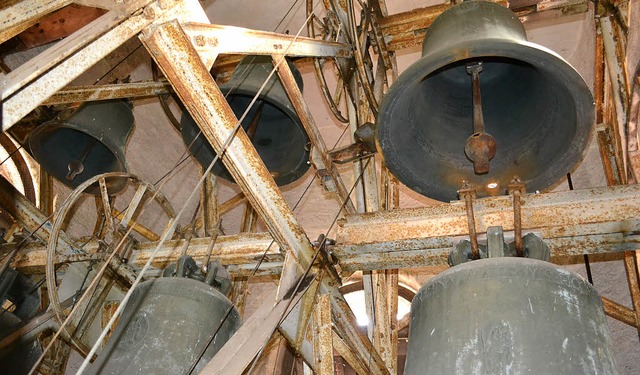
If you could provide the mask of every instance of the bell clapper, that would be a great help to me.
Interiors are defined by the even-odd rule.
[[[473,99],[473,120],[474,132],[467,140],[465,146],[465,153],[469,159],[473,162],[475,174],[485,174],[489,172],[489,161],[495,156],[496,150],[496,143],[494,138],[489,134],[484,132],[484,122],[482,108],[482,100],[481,96],[479,74],[484,69],[481,61],[471,62],[466,64],[467,73],[472,76]]]
[[[93,147],[97,141],[95,137],[92,142],[88,145],[79,159],[80,160],[73,160],[68,163],[68,172],[66,176],[66,180],[72,181],[77,175],[81,174],[84,170],[84,163]]]

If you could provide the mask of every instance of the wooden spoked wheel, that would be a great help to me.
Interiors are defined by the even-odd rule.
[[[135,277],[135,270],[126,263],[138,243],[157,241],[165,228],[169,226],[175,217],[174,211],[167,199],[152,185],[132,175],[124,173],[108,173],[90,178],[70,194],[55,216],[47,251],[46,278],[50,307],[59,323],[65,322],[74,306],[79,305],[62,332],[62,337],[81,354],[86,355],[101,332],[101,323],[110,306],[117,305]],[[100,196],[94,196],[84,193],[88,188],[99,186]],[[109,195],[108,186],[125,186],[116,195]],[[81,296],[86,290],[88,298],[81,300]],[[105,273],[98,272],[105,267]]]
[[[354,46],[354,56],[353,60],[339,59],[334,59],[334,77],[327,77],[325,65],[328,60],[324,58],[314,58],[314,68],[324,96],[334,116],[341,122],[348,123],[348,117],[343,114],[347,112],[341,109],[341,104],[350,99],[347,85],[354,75],[359,82],[373,114],[377,113],[378,104],[374,92],[374,82],[373,65],[369,51],[371,44],[370,36],[371,20],[367,12],[362,12],[361,3],[368,7],[366,3],[358,2],[355,7],[352,1],[345,2],[349,9],[342,10],[337,7],[336,0],[323,0],[324,7],[317,6],[313,0],[307,0],[306,9],[307,15],[310,19],[307,25],[308,36],[313,38],[349,44]]]
[[[325,71],[331,68],[325,66],[329,60],[326,58],[313,58],[314,69],[319,82],[324,97],[332,113],[340,122],[347,123],[349,122],[346,112],[345,100],[349,100],[346,88],[345,80],[348,76],[348,62],[344,61],[340,64],[334,60],[333,69],[333,75],[330,77],[325,76]],[[311,18],[307,24],[307,29],[309,37],[328,41],[334,41],[347,42],[346,34],[343,34],[344,30],[340,26],[340,21],[336,12],[332,9],[326,9],[320,6],[315,6],[314,0],[307,0],[306,8],[307,16]],[[325,3],[334,3],[331,1]]]

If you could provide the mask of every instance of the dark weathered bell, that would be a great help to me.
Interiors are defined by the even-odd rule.
[[[381,103],[377,124],[378,146],[390,171],[403,183],[420,194],[442,201],[456,200],[456,192],[465,180],[483,196],[505,191],[508,183],[517,175],[531,191],[547,189],[573,169],[582,158],[592,135],[594,122],[594,102],[588,87],[578,73],[560,56],[545,48],[527,41],[524,28],[515,14],[501,5],[484,1],[466,1],[451,8],[440,15],[429,28],[423,42],[422,58],[407,69],[392,86]]]
[[[242,126],[251,140],[262,160],[278,185],[286,185],[303,176],[309,167],[308,137],[278,77],[275,73],[269,80],[258,99],[242,122]],[[267,79],[274,66],[270,56],[247,56],[239,64],[229,81],[220,87],[235,115],[240,118]],[[185,111],[181,119],[181,132],[186,145],[202,166],[208,167],[213,160],[216,154],[190,115]],[[220,160],[212,169],[213,173],[227,180],[234,181]],[[302,78],[295,65],[288,63],[299,87],[302,91],[303,83]]]
[[[36,128],[30,135],[28,141],[31,152],[35,160],[51,175],[67,186],[75,188],[92,177],[109,172],[127,172],[128,168],[125,158],[125,147],[134,124],[134,118],[129,101],[115,100],[111,101],[85,103],[77,109],[63,112],[54,119]],[[114,194],[124,187],[124,180],[113,179],[107,186],[109,193]],[[89,188],[87,192],[98,195],[98,186]]]
[[[135,289],[107,343],[90,369],[91,374],[197,374],[233,334],[241,324],[239,314],[230,301],[219,291],[203,282],[183,277],[164,277],[143,282]]]
[[[453,374],[617,374],[609,334],[601,300],[593,286],[576,274],[547,262],[523,258],[492,258],[468,262],[454,267],[434,278],[421,288],[412,301],[409,339],[405,370],[406,375]]]

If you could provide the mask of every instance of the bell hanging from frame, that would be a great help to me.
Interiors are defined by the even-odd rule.
[[[476,260],[455,266],[428,281],[414,297],[411,308],[409,339],[404,373],[408,375],[455,374],[617,374],[611,341],[601,299],[594,287],[580,276],[548,262],[532,259],[513,257],[501,257]]]
[[[309,167],[309,138],[286,93],[282,84],[275,73],[269,78],[274,66],[270,56],[247,56],[239,64],[228,82],[219,86],[236,117],[240,118],[266,80],[266,85],[242,122],[242,126],[277,184],[281,186],[294,182],[305,174]],[[181,131],[184,142],[190,152],[204,168],[208,167],[215,157],[216,153],[190,115],[185,110],[181,119]],[[212,169],[212,173],[230,181],[234,180],[219,159]],[[302,76],[295,66],[287,61],[301,92],[303,87]]]
[[[441,201],[457,200],[456,192],[466,180],[477,192],[478,197],[503,194],[512,178],[517,175],[532,191],[542,191],[555,185],[582,160],[594,130],[594,100],[587,85],[576,70],[557,54],[546,48],[527,41],[524,27],[514,13],[499,4],[480,0],[470,0],[456,5],[441,14],[428,29],[423,42],[422,57],[403,72],[389,90],[381,103],[377,120],[377,143],[387,167],[406,186],[423,195]]]
[[[125,156],[125,148],[134,125],[134,119],[131,102],[127,100],[111,100],[107,101],[85,103],[78,108],[64,111],[53,119],[38,127],[29,135],[28,142],[32,156],[47,172],[62,183],[73,189],[94,176],[109,172],[128,172]],[[108,194],[115,194],[125,187],[126,180],[114,179],[107,184]],[[96,184],[85,191],[99,196],[99,188]]]

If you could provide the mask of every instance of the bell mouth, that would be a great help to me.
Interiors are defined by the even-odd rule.
[[[518,176],[530,190],[545,190],[555,185],[582,160],[593,133],[595,114],[593,98],[589,89],[575,69],[554,52],[533,43],[506,41],[502,39],[488,39],[455,48],[428,53],[402,73],[382,101],[377,122],[377,145],[390,171],[409,188],[425,196],[442,201],[456,200],[458,191],[464,179],[477,189],[479,197],[495,195],[495,191],[487,192],[485,187],[493,182],[504,188],[514,176]],[[485,124],[485,131],[495,137],[497,148],[489,173],[481,175],[474,174],[473,165],[464,154],[464,143],[473,132],[472,91],[471,80],[465,69],[466,63],[482,61],[484,68],[480,76]]]
[[[88,134],[56,122],[51,122],[38,127],[29,137],[28,142],[31,153],[43,168],[49,174],[65,185],[74,189],[89,179],[97,175],[112,172],[129,172],[124,156],[113,150],[106,144],[100,140]],[[118,194],[126,185],[126,179],[114,178],[107,181],[107,190],[110,195]],[[70,163],[83,160],[83,170],[72,178],[68,178]],[[93,195],[101,195],[98,184],[93,184],[84,191]]]

